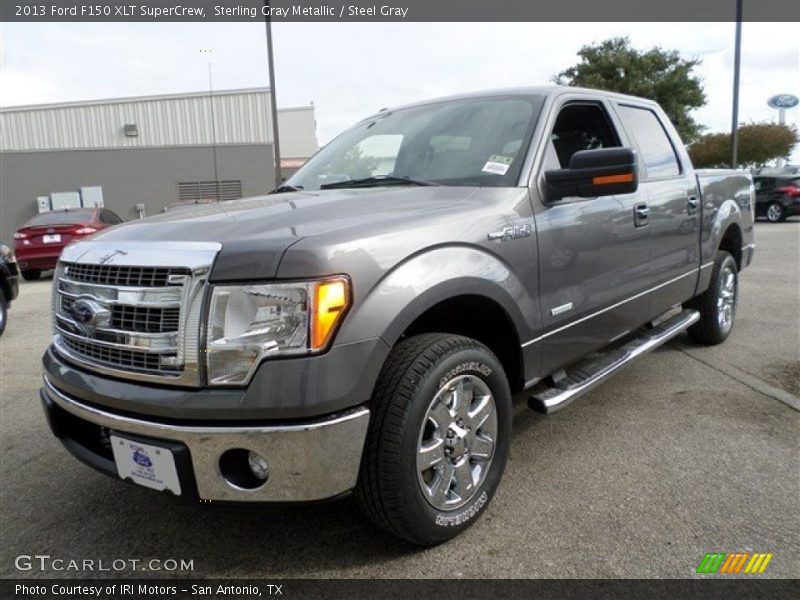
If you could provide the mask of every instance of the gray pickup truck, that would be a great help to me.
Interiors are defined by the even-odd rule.
[[[632,360],[685,330],[700,344],[718,344],[729,336],[735,320],[739,272],[752,261],[754,189],[749,175],[740,171],[695,171],[671,123],[655,102],[579,88],[542,87],[457,96],[381,111],[340,134],[273,194],[161,215],[116,227],[64,249],[53,283],[54,340],[43,358],[45,373],[41,396],[52,431],[75,457],[109,475],[201,502],[301,502],[332,498],[352,491],[367,516],[383,529],[419,545],[437,544],[456,535],[476,521],[496,492],[509,453],[513,394],[525,394],[531,409],[552,414]]]

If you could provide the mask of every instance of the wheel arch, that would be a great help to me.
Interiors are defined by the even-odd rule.
[[[736,263],[738,271],[742,269],[742,252],[743,240],[742,231],[740,225],[735,221],[729,223],[725,229],[718,245],[718,250],[724,250],[732,255]]]
[[[485,344],[497,355],[507,372],[510,386],[515,390],[524,376],[521,342],[531,326],[523,315],[539,315],[535,303],[510,267],[498,257],[479,248],[468,246],[448,246],[434,249],[415,256],[397,266],[374,286],[351,314],[341,333],[342,342],[379,336],[390,348],[410,335],[426,332],[449,333],[471,337]]]
[[[404,331],[399,339],[426,333],[445,333],[464,336],[474,339],[486,346],[495,354],[502,365],[512,392],[521,391],[524,386],[524,373],[523,356],[518,334],[510,317],[500,304],[487,296],[475,294],[467,294],[451,297],[432,306],[417,317]]]

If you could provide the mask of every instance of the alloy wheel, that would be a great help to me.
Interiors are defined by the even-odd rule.
[[[457,509],[467,503],[479,489],[491,467],[498,430],[498,420],[494,398],[487,384],[476,375],[461,375],[453,378],[442,385],[429,406],[419,435],[417,458],[417,470],[419,486],[428,503],[436,509],[445,511]]]
[[[735,314],[736,302],[736,277],[731,266],[726,266],[720,275],[720,282],[717,300],[717,316],[720,327],[724,332],[729,331],[732,327]]]

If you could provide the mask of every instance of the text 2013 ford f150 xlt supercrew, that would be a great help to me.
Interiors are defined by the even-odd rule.
[[[352,490],[365,513],[379,526],[417,544],[436,544],[457,534],[477,520],[498,488],[509,450],[513,394],[527,390],[530,407],[549,414],[636,358],[687,328],[692,338],[705,345],[724,342],[734,324],[739,272],[753,259],[753,191],[751,177],[740,171],[695,171],[672,125],[658,105],[648,100],[576,88],[546,87],[466,95],[381,111],[337,137],[273,194],[160,215],[117,227],[65,248],[53,284],[54,340],[44,357],[45,378],[41,396],[53,432],[76,457],[107,474],[178,495],[211,502],[301,502],[333,497]]]

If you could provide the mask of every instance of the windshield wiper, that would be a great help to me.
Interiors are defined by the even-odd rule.
[[[387,175],[382,175],[359,179],[342,181],[321,185],[319,189],[329,189],[359,187],[371,187],[385,185],[404,185],[427,186],[438,186],[439,184],[434,182],[406,177]]]
[[[269,194],[285,193],[288,192],[300,191],[304,189],[303,186],[299,186],[285,185],[285,184],[276,188],[269,192]]]

